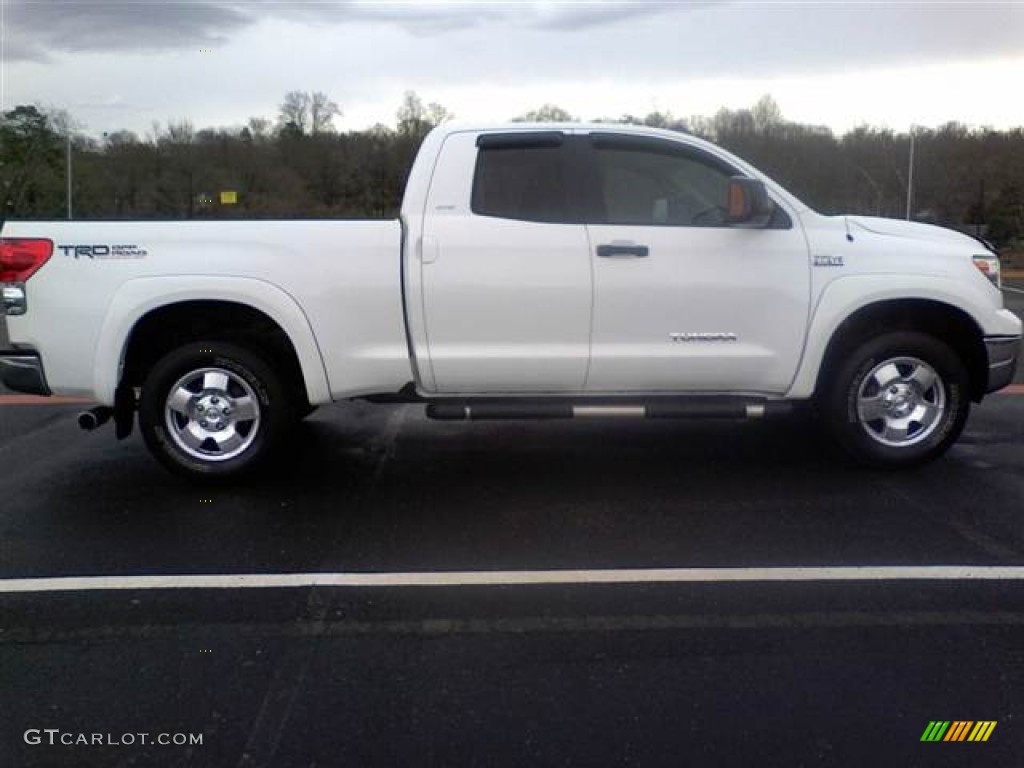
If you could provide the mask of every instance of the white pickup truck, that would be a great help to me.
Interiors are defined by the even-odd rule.
[[[819,215],[753,167],[720,148],[689,136],[641,127],[517,124],[493,127],[438,127],[426,138],[412,167],[399,221],[233,221],[115,222],[7,221],[0,231],[0,283],[12,348],[0,351],[0,375],[7,387],[21,392],[88,396],[102,404],[80,417],[87,428],[113,417],[119,437],[130,433],[136,414],[147,445],[167,467],[194,477],[227,477],[251,469],[288,440],[289,426],[319,405],[350,398],[425,404],[429,417],[445,419],[646,416],[762,417],[803,401],[813,403],[845,450],[869,465],[907,466],[935,458],[958,438],[972,402],[1012,381],[1020,344],[1022,322],[1002,306],[998,258],[981,242],[952,230],[889,219]]]

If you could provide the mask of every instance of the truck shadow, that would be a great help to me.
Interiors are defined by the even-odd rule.
[[[139,438],[81,459],[57,476],[43,467],[21,496],[9,500],[7,519],[32,532],[18,539],[49,547],[58,539],[67,572],[196,572],[284,570],[414,570],[710,566],[981,561],[996,549],[963,538],[964,522],[976,516],[980,492],[990,521],[1018,505],[1016,486],[971,463],[971,445],[919,470],[899,474],[858,470],[836,456],[815,426],[802,417],[763,423],[633,422],[430,422],[415,407],[323,409],[298,427],[281,458],[251,479],[220,487],[201,487],[167,473],[143,452]],[[32,546],[10,547],[9,568],[28,575],[43,567]]]

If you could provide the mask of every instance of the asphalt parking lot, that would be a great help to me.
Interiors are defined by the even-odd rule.
[[[868,472],[844,464],[804,417],[764,423],[644,422],[430,423],[418,407],[348,404],[321,409],[303,425],[287,458],[248,486],[215,490],[192,487],[165,473],[145,452],[137,435],[119,444],[106,429],[90,434],[77,430],[74,405],[0,405],[0,583],[0,766],[113,765],[279,766],[447,765],[1017,765],[1024,749],[1024,394],[999,394],[975,408],[962,440],[940,462],[910,473]],[[985,743],[921,742],[931,721],[997,722]],[[111,576],[110,589],[56,584],[51,591],[16,591],[13,580]],[[141,734],[201,734],[203,744],[142,744]],[[280,583],[286,574],[335,574],[336,583]],[[1024,316],[1024,285],[1010,284],[1006,304]],[[101,734],[114,743],[61,745],[64,736]],[[216,577],[203,589],[186,579],[195,574]],[[436,573],[456,573],[448,583],[428,583]]]

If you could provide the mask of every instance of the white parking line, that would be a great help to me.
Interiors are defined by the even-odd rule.
[[[331,587],[428,587],[676,583],[847,581],[923,580],[930,581],[970,580],[1024,580],[1024,566],[937,565],[933,566],[848,566],[824,567],[709,568],[506,571],[420,572],[378,573],[374,572],[231,574],[201,574],[0,579],[0,594],[11,593],[167,589],[229,589]]]
[[[1004,290],[1022,294],[1024,294],[1024,289],[1003,285],[1002,288]]]

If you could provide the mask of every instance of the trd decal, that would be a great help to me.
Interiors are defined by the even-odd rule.
[[[59,245],[55,246],[66,256],[72,257],[76,260],[86,258],[92,260],[125,260],[145,258],[148,254],[146,250],[134,244],[100,244],[76,245]]]

